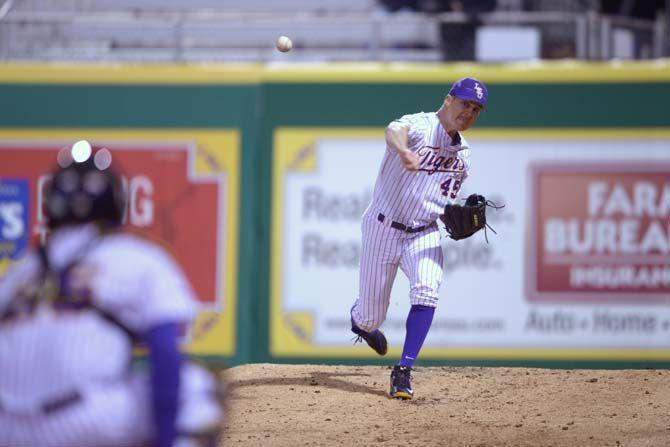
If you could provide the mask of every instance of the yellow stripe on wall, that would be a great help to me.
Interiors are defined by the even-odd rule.
[[[0,83],[110,84],[258,84],[264,82],[291,83],[450,83],[456,79],[467,76],[473,76],[492,83],[606,83],[629,82],[670,82],[670,60],[618,62],[584,62],[572,61],[534,61],[498,64],[454,63],[410,63],[392,62],[364,63],[324,62],[279,64],[218,63],[185,64],[53,63],[10,63],[0,64]]]
[[[273,82],[333,82],[354,83],[358,82],[385,83],[450,83],[457,79],[468,76],[480,78],[488,83],[605,83],[628,82],[663,82],[670,81],[670,62],[662,60],[649,62],[589,62],[567,61],[538,61],[498,64],[455,63],[447,64],[387,63],[352,64],[342,63],[324,64],[293,64],[277,68],[264,68],[263,80]]]
[[[14,63],[0,64],[0,83],[90,84],[256,84],[260,82],[261,65],[255,64],[107,64],[69,63]]]

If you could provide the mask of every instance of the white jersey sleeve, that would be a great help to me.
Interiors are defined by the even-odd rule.
[[[100,307],[112,313],[131,330],[141,333],[157,325],[168,322],[190,322],[195,315],[198,301],[183,271],[165,249],[146,240],[127,234],[121,234],[106,237],[86,258],[85,264],[92,272],[92,277],[90,282],[93,298]]]
[[[426,119],[425,115],[422,111],[421,113],[411,114],[405,115],[393,121],[398,122],[409,126],[408,137],[408,149],[415,152],[421,148],[426,144],[426,137],[428,134],[427,130],[432,126],[432,123]]]

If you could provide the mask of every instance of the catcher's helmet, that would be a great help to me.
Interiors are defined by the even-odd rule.
[[[58,167],[54,172],[45,194],[45,208],[49,228],[54,229],[64,225],[91,222],[97,222],[106,226],[117,226],[121,224],[125,206],[125,196],[120,176],[111,167],[111,152],[105,148],[92,148],[87,141],[79,141],[69,147],[63,148],[58,155]]]

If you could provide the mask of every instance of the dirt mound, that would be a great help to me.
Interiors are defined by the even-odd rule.
[[[510,368],[437,367],[419,368],[413,373],[414,400],[400,401],[387,398],[390,368],[377,366],[346,366],[251,364],[228,369],[223,373],[228,389],[228,415],[223,445],[324,446],[494,446],[650,446],[667,447],[670,443],[670,370],[573,370]]]

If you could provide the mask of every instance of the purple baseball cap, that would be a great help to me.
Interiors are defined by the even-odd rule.
[[[455,82],[452,86],[449,92],[450,95],[454,96],[466,101],[474,101],[485,107],[488,96],[488,91],[485,85],[479,80],[474,78],[466,77]]]

